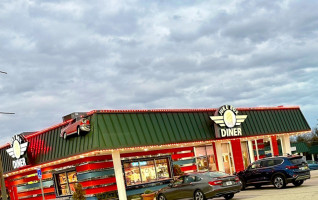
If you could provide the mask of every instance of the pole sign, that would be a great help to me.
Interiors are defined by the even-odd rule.
[[[238,137],[243,135],[242,134],[241,123],[244,122],[247,117],[247,115],[238,115],[238,111],[234,106],[230,105],[224,105],[218,109],[215,113],[214,116],[210,116],[210,117],[215,123],[214,128],[215,126],[215,132],[216,138],[217,138]]]
[[[11,144],[9,149],[6,150],[9,155],[14,159],[12,163],[13,164],[13,168],[16,169],[27,165],[27,162],[26,157],[28,156],[24,156],[26,151],[27,151],[28,143],[24,137],[25,136],[20,135],[17,135],[13,136]]]
[[[42,172],[40,168],[37,169],[37,174],[39,179],[42,179]]]
[[[44,195],[43,185],[42,180],[42,173],[41,168],[37,168],[37,174],[40,181],[41,192],[42,194],[42,199],[45,200]]]

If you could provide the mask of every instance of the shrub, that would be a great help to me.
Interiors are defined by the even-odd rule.
[[[153,193],[153,191],[149,189],[148,189],[144,191],[144,194],[149,194]]]
[[[84,195],[85,195],[85,191],[83,190],[82,185],[78,183],[78,184],[75,185],[75,192],[73,194],[73,199],[76,200],[84,200],[86,199]]]
[[[175,164],[174,166],[173,164],[173,170],[174,176],[180,176],[184,174],[184,173],[181,169],[179,165]]]

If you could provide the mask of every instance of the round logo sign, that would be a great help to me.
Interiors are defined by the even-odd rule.
[[[236,124],[236,117],[235,113],[231,110],[226,110],[224,113],[224,121],[225,125],[229,128],[233,128]]]
[[[20,158],[21,154],[21,150],[20,143],[16,140],[14,140],[13,145],[13,151],[16,158]]]

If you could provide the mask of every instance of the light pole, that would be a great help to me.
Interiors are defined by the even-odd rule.
[[[1,153],[0,155],[0,168],[1,184],[1,190],[2,200],[7,200],[7,194],[6,190],[4,177],[3,174],[2,160]]]
[[[1,192],[2,200],[7,200],[7,194],[5,184],[4,176],[3,172],[2,157],[0,153],[0,170],[1,184],[0,182],[1,186]],[[15,113],[4,112],[0,112],[0,114],[13,114]],[[6,72],[0,71],[0,73],[7,74]]]

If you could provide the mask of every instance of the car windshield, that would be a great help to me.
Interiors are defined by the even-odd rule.
[[[316,164],[316,162],[311,160],[307,160],[307,163],[310,164]]]
[[[221,177],[228,176],[230,175],[223,172],[207,172],[205,173],[204,174],[213,178]]]
[[[303,157],[297,157],[295,158],[291,158],[289,159],[292,164],[297,165],[302,165],[300,164],[304,163],[306,162],[301,158]]]

